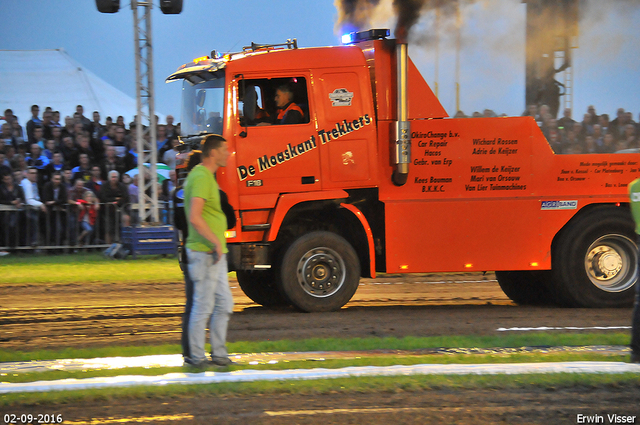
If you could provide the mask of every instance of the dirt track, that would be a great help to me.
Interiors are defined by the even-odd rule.
[[[460,274],[454,275],[385,276],[375,279],[364,279],[353,300],[341,312],[323,313],[301,313],[290,308],[272,310],[253,304],[239,289],[235,281],[231,282],[236,304],[229,330],[229,341],[296,339],[315,337],[335,337],[467,335],[494,335],[498,328],[527,327],[569,327],[626,326],[630,325],[631,309],[565,309],[549,307],[524,307],[514,305],[501,291],[493,275]],[[180,316],[183,309],[183,283],[168,284],[89,284],[85,285],[7,286],[0,288],[0,348],[27,350],[48,348],[179,343]]]
[[[620,388],[575,388],[557,391],[535,388],[505,391],[485,390],[462,391],[444,390],[386,393],[289,395],[248,397],[191,397],[121,400],[53,406],[14,406],[1,413],[63,413],[66,423],[140,423],[238,424],[253,423],[276,424],[390,424],[428,424],[576,424],[578,415],[640,415],[640,386],[627,386]],[[301,313],[289,308],[269,310],[251,303],[231,281],[236,304],[229,330],[229,341],[295,339],[315,337],[341,337],[463,335],[493,335],[501,328],[528,327],[563,327],[626,326],[630,325],[631,309],[570,309],[516,306],[503,295],[493,275],[454,275],[387,276],[363,281],[353,300],[339,313]],[[171,284],[103,284],[35,286],[23,285],[0,288],[0,348],[22,350],[49,348],[179,343],[180,316],[183,308],[183,286],[180,282]],[[586,329],[582,332],[625,332],[621,330]]]

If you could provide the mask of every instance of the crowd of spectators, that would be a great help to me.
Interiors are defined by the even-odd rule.
[[[572,110],[568,108],[564,109],[562,118],[557,119],[550,114],[550,108],[546,105],[529,105],[523,116],[530,116],[534,118],[553,150],[557,154],[579,154],[629,152],[640,149],[640,114],[636,123],[633,119],[633,114],[621,108],[617,109],[615,117],[612,121],[607,113],[598,115],[594,106],[589,105],[580,122],[572,119]],[[486,108],[482,113],[474,112],[471,117],[494,117],[499,116],[494,112]],[[463,118],[467,117],[462,111],[458,111],[455,118]]]
[[[109,116],[102,125],[99,112],[93,112],[92,120],[85,117],[83,107],[78,105],[73,116],[66,116],[62,124],[60,112],[46,108],[41,117],[38,105],[32,105],[30,118],[23,129],[10,108],[4,111],[0,140],[0,204],[16,207],[23,212],[14,212],[15,208],[4,208],[0,213],[0,247],[20,244],[36,246],[42,242],[52,245],[86,243],[98,240],[110,244],[120,224],[129,226],[131,218],[126,205],[137,202],[138,193],[137,181],[125,173],[137,166],[136,146],[133,140],[135,121],[126,126],[122,116],[117,117],[115,123]],[[620,108],[612,121],[607,113],[598,115],[594,107],[590,105],[580,121],[573,120],[571,109],[565,109],[561,118],[557,119],[550,114],[548,105],[530,105],[523,114],[535,119],[556,154],[610,153],[640,149],[640,126],[633,119],[632,113]],[[168,115],[165,123],[156,126],[158,160],[175,170],[179,129]],[[159,191],[161,200],[168,201],[175,182],[175,171]],[[471,117],[494,117],[499,115],[486,108],[482,113],[474,112]],[[456,118],[466,117],[463,112],[457,111]],[[7,253],[0,250],[0,256]]]
[[[30,118],[23,129],[11,108],[4,111],[0,137],[0,203],[14,208],[4,207],[0,213],[0,246],[80,244],[100,241],[109,244],[115,235],[117,223],[129,225],[130,217],[127,205],[138,201],[137,175],[132,179],[127,172],[137,167],[137,159],[134,121],[127,127],[121,115],[114,122],[110,116],[102,124],[99,112],[93,112],[93,121],[85,117],[82,105],[78,105],[73,116],[66,116],[62,124],[60,112],[47,107],[40,118],[39,105],[32,105]],[[158,189],[161,200],[167,201],[174,186],[179,127],[174,124],[172,116],[167,116],[166,123],[156,126],[158,160],[171,167],[170,179]],[[0,251],[0,255],[6,255],[6,251]]]

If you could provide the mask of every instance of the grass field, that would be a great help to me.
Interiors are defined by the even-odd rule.
[[[241,364],[217,369],[218,372],[235,372],[247,369],[257,370],[308,369],[320,367],[330,369],[352,366],[377,366],[431,364],[459,364],[579,361],[628,361],[628,355],[610,355],[580,351],[546,354],[521,352],[512,354],[465,354],[463,347],[474,348],[541,346],[624,345],[630,343],[628,334],[540,334],[526,336],[466,337],[415,337],[399,338],[315,339],[292,341],[238,342],[228,344],[230,352],[239,353],[365,350],[355,358],[306,361],[302,360],[260,364]],[[408,376],[273,382],[227,383],[200,385],[168,385],[164,387],[149,387],[71,391],[52,393],[30,393],[4,394],[0,399],[0,406],[23,404],[57,404],[83,400],[101,400],[106,398],[167,396],[178,397],[202,392],[214,395],[296,394],[366,392],[390,392],[432,389],[504,389],[534,386],[547,389],[567,388],[579,386],[595,387],[612,386],[640,390],[639,374],[625,373],[612,375],[582,374],[464,376]],[[180,347],[175,344],[153,347],[112,347],[97,349],[68,350],[17,353],[0,350],[0,361],[40,359],[81,358],[179,353]],[[52,371],[33,373],[13,373],[0,375],[0,382],[24,382],[129,375],[156,375],[193,372],[190,368],[175,367],[141,368],[103,369],[90,369],[75,371]],[[416,355],[406,352],[372,355],[365,353],[368,349],[413,350],[439,347],[458,347],[461,354],[438,354]]]
[[[109,259],[99,253],[83,253],[70,255],[27,255],[8,256],[0,258],[0,285],[44,283],[49,284],[91,283],[104,283],[151,282],[160,283],[181,281],[183,277],[177,259],[172,257],[146,256],[137,259],[115,260]]]

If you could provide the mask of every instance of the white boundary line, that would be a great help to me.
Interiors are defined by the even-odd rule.
[[[614,330],[631,329],[631,326],[604,326],[582,327],[574,327],[568,326],[570,327],[522,327],[502,328],[498,328],[495,330],[499,332],[514,331],[538,331],[561,330]]]
[[[327,379],[380,376],[432,375],[467,375],[528,374],[567,373],[636,373],[640,374],[640,364],[633,364],[618,362],[546,362],[542,363],[480,364],[428,364],[405,366],[376,367],[372,366],[335,369],[319,368],[315,369],[273,370],[262,371],[256,370],[245,370],[229,372],[173,373],[157,376],[123,376],[31,382],[27,383],[0,383],[0,394],[14,393],[59,391],[141,386],[164,386],[170,384],[180,384],[184,385],[237,382]]]

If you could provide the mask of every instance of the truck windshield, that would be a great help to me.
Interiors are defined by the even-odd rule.
[[[224,73],[221,77],[203,82],[195,85],[185,79],[183,82],[182,101],[181,130],[181,135],[184,137],[204,133],[222,134],[223,130],[224,94]]]

